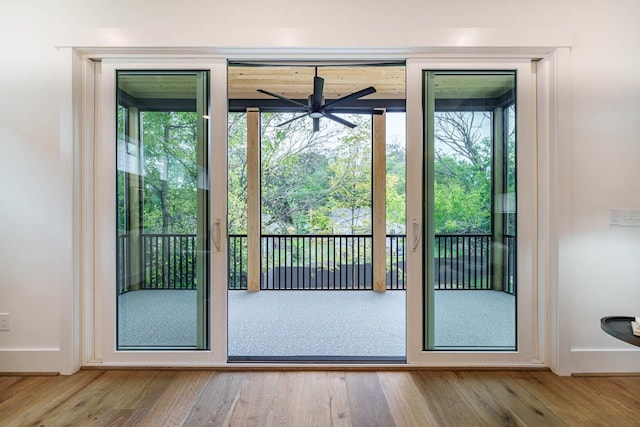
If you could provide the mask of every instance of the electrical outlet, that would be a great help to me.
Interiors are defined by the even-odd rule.
[[[0,313],[0,331],[9,331],[10,329],[10,314],[8,313]]]

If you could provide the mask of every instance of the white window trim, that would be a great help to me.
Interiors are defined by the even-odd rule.
[[[546,254],[545,260],[539,259],[537,276],[542,286],[538,286],[539,306],[537,347],[539,358],[527,362],[507,361],[499,366],[551,366],[554,371],[563,374],[570,373],[570,343],[566,324],[560,314],[567,307],[557,288],[559,269],[557,264],[558,238],[549,236],[551,232],[559,234],[569,226],[561,213],[568,208],[556,196],[567,183],[566,174],[559,174],[555,168],[558,154],[554,152],[558,139],[570,136],[569,123],[557,121],[559,116],[567,117],[558,110],[558,104],[567,105],[571,95],[566,91],[557,91],[558,82],[567,83],[570,76],[569,59],[569,48],[546,48],[506,48],[497,53],[490,49],[474,48],[474,53],[458,52],[453,48],[447,53],[439,49],[417,49],[408,54],[406,50],[390,51],[386,49],[375,56],[371,50],[361,53],[323,50],[319,52],[287,50],[275,53],[265,51],[225,50],[223,55],[210,54],[211,50],[201,49],[197,53],[171,54],[163,55],[157,51],[63,48],[60,67],[63,72],[64,93],[61,97],[61,119],[60,142],[61,152],[70,152],[69,156],[61,158],[61,167],[75,171],[65,179],[74,185],[65,185],[64,195],[73,202],[73,210],[77,215],[68,231],[73,235],[73,248],[61,256],[61,262],[69,267],[63,267],[62,277],[69,279],[61,290],[61,310],[69,315],[61,317],[61,373],[72,374],[82,365],[173,366],[226,366],[226,342],[223,347],[225,354],[203,360],[185,360],[183,352],[174,354],[182,359],[168,360],[143,351],[132,360],[108,361],[101,358],[102,352],[95,331],[100,319],[95,307],[93,251],[94,237],[92,180],[94,163],[92,149],[95,138],[97,114],[92,111],[97,91],[94,69],[96,59],[121,58],[128,60],[174,61],[205,60],[211,63],[226,63],[226,59],[273,58],[299,59],[303,58],[326,59],[346,58],[353,59],[368,59],[378,56],[388,59],[407,59],[408,63],[426,60],[444,62],[462,57],[472,61],[484,60],[495,61],[504,58],[546,59],[547,63],[543,80],[544,88],[538,87],[538,93],[544,93],[544,106],[539,112],[539,128],[546,131],[538,135],[539,152],[546,155],[538,160],[547,167],[538,169],[537,182],[557,182],[561,188],[557,189],[542,185],[537,199],[546,201],[538,205],[548,226],[538,232],[538,252]],[[424,360],[421,355],[417,357],[408,345],[407,368],[421,366],[455,366],[463,362],[443,356],[441,360]],[[411,239],[414,206],[407,214],[408,243]],[[407,339],[415,341],[415,326],[408,317]],[[226,303],[223,315],[225,324],[223,335],[226,341]],[[274,366],[269,364],[243,364],[244,367],[259,366]],[[216,137],[226,141],[226,130]],[[415,130],[409,130],[407,139],[414,138]],[[407,306],[408,312],[414,313],[416,308]],[[226,70],[224,88],[218,88],[226,93]],[[366,365],[373,368],[387,365]],[[481,359],[477,364],[486,365]]]

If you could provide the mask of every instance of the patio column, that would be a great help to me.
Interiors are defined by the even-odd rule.
[[[377,292],[382,292],[386,291],[386,115],[384,109],[382,115],[373,114],[373,164],[372,185],[373,189],[372,202],[372,212],[373,222],[372,226],[373,248],[373,290]]]
[[[142,205],[143,201],[142,164],[142,153],[140,137],[140,110],[135,107],[129,107],[126,119],[126,131],[128,138],[127,144],[135,146],[127,156],[131,161],[125,176],[126,206],[126,231],[128,235],[128,260],[124,260],[129,263],[129,276],[124,279],[128,281],[128,289],[132,291],[140,290],[143,285],[143,253],[142,246],[143,212]]]
[[[492,184],[493,200],[492,223],[492,241],[491,245],[492,265],[492,288],[497,291],[502,291],[504,288],[504,267],[505,255],[504,232],[504,222],[505,210],[503,205],[505,194],[504,182],[505,168],[505,152],[504,111],[504,107],[497,107],[493,112],[493,145]]]
[[[260,116],[259,109],[255,108],[248,108],[247,111],[247,262],[248,268],[247,291],[255,292],[260,290],[260,242],[261,230],[260,207]]]

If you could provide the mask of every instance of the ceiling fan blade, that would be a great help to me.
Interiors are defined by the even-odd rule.
[[[376,115],[381,115],[385,112],[381,109],[370,108],[346,107],[337,107],[334,109],[329,109],[332,113],[337,114],[337,113],[341,114],[345,114]]]
[[[318,118],[314,118],[313,121],[313,132],[318,132],[320,129],[320,119]]]
[[[328,113],[325,112],[324,118],[325,117],[343,125],[347,126],[350,128],[354,128],[357,126],[356,125],[350,122],[332,114]]]
[[[324,106],[325,110],[330,107],[332,108],[338,104],[348,101],[357,99],[371,94],[376,92],[376,89],[373,87],[369,87],[356,92],[351,94],[326,103]]]
[[[323,93],[324,79],[315,75],[314,79],[313,92],[311,110],[315,111],[319,110],[322,104],[323,98]]]
[[[283,101],[285,101],[302,107],[306,110],[310,109],[309,108],[308,106],[295,100],[291,99],[285,97],[262,89],[257,89],[258,92],[277,98]]]
[[[301,118],[303,118],[307,116],[309,114],[304,114],[292,118],[292,119],[286,121],[278,124],[276,127],[279,127],[290,123]]]

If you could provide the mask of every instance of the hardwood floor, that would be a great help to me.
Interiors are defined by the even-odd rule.
[[[264,371],[142,370],[84,370],[72,376],[0,376],[0,426],[60,426],[64,425],[109,426],[121,425],[140,426],[385,426],[640,426],[640,377],[560,377],[548,371],[448,371],[440,370],[406,371]]]

